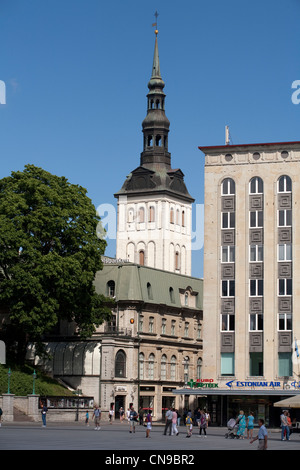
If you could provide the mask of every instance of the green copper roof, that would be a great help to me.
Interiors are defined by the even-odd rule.
[[[183,291],[189,288],[197,295],[196,310],[202,310],[203,306],[203,280],[192,277],[129,263],[117,263],[115,264],[104,264],[102,271],[97,272],[95,280],[95,286],[97,293],[107,295],[107,284],[110,280],[115,282],[115,295],[117,301],[127,301],[160,304],[172,307],[183,308],[180,298],[180,290]],[[171,302],[170,289],[173,289],[174,298]],[[150,284],[152,295],[149,296],[149,289],[148,284]]]

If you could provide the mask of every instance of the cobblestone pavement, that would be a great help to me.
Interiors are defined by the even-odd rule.
[[[186,438],[186,431],[184,427],[180,427],[178,436],[163,435],[163,426],[157,425],[153,426],[149,439],[146,439],[146,428],[142,426],[136,426],[136,433],[129,433],[128,423],[103,424],[100,430],[95,430],[92,424],[88,427],[81,423],[64,424],[60,423],[48,423],[46,428],[42,427],[41,423],[3,423],[0,429],[0,450],[102,450],[101,455],[113,455],[113,451],[123,451],[115,454],[124,456],[124,452],[137,451],[137,455],[143,455],[143,451],[150,451],[173,454],[180,451],[188,452],[193,450],[197,456],[199,450],[246,450],[250,451],[257,450],[257,441],[252,444],[246,439],[225,439],[226,428],[219,428],[209,427],[207,431],[207,437],[199,436],[198,430],[194,430],[193,434],[190,438]],[[292,434],[290,441],[281,441],[279,429],[268,430],[269,435],[268,442],[268,450],[300,450],[300,434]],[[258,430],[254,430],[255,437]]]

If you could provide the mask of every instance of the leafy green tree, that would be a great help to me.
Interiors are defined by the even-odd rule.
[[[80,186],[69,183],[65,177],[59,177],[33,165],[26,165],[23,172],[18,171],[0,180],[0,304],[9,310],[9,324],[6,333],[10,330],[18,347],[18,359],[24,359],[26,348],[29,341],[41,343],[45,335],[58,325],[60,320],[76,321],[80,337],[85,338],[91,335],[97,326],[110,316],[109,300],[96,293],[94,285],[95,272],[102,269],[101,256],[105,250],[106,242],[97,237],[96,229],[100,220],[92,203],[86,194],[86,190]]]

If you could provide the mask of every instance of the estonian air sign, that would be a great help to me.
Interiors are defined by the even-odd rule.
[[[259,387],[274,388],[278,388],[282,387],[282,386],[281,382],[273,381],[268,382],[266,381],[232,381],[234,380],[227,382],[226,385],[230,388],[236,387],[240,388],[247,387]],[[293,381],[290,385],[295,388],[300,388],[300,382]]]

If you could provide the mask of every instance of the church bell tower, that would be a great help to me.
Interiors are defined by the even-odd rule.
[[[143,150],[140,157],[140,165],[128,175],[121,189],[115,195],[118,201],[117,245],[115,257],[139,264],[191,276],[191,206],[194,200],[189,194],[184,181],[184,175],[180,169],[171,169],[171,155],[168,150],[168,139],[170,123],[165,113],[165,95],[164,90],[165,84],[161,77],[158,47],[158,32],[156,28],[155,33],[155,44],[151,78],[148,84],[147,105],[147,114],[142,123],[143,141]]]

